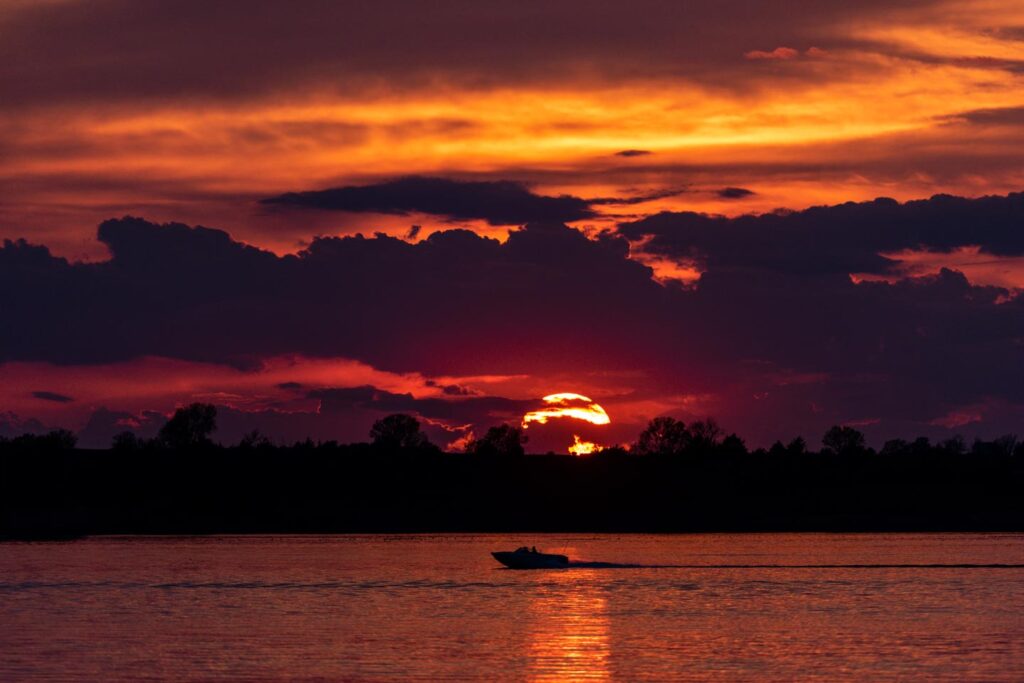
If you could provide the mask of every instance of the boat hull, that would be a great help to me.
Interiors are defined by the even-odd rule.
[[[510,569],[563,569],[568,567],[569,561],[568,556],[555,554],[524,552],[491,552],[492,556],[499,562]]]

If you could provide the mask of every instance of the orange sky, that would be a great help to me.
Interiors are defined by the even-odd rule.
[[[679,194],[642,204],[602,206],[596,226],[612,225],[616,217],[673,208],[733,214],[891,196],[900,200],[947,192],[970,196],[1016,190],[1024,185],[1020,136],[1024,92],[1019,79],[1024,57],[1024,7],[1013,1],[914,2],[902,11],[875,5],[820,16],[797,32],[786,25],[801,8],[778,18],[778,31],[736,31],[702,70],[650,60],[613,68],[614,56],[598,49],[553,48],[540,38],[536,51],[552,63],[524,67],[503,80],[467,77],[462,66],[441,60],[419,78],[400,82],[389,65],[372,62],[365,70],[376,77],[334,77],[312,61],[280,68],[304,77],[269,79],[266,87],[235,92],[229,63],[219,92],[191,91],[188,68],[220,69],[217,63],[189,66],[171,45],[166,59],[181,58],[185,81],[153,94],[38,94],[49,72],[28,60],[48,59],[21,44],[6,48],[20,61],[0,68],[14,95],[0,104],[0,236],[29,238],[73,258],[103,258],[92,232],[101,219],[126,214],[222,227],[238,238],[279,251],[293,251],[313,234],[384,230],[403,235],[413,223],[424,225],[423,237],[444,220],[427,216],[279,215],[257,207],[257,199],[282,192],[361,183],[408,174],[521,180],[540,193],[627,197],[668,190]],[[9,3],[0,10],[0,33],[43,23],[20,3]],[[79,58],[118,73],[124,54],[105,54],[87,42]],[[743,200],[720,198],[717,191],[732,185],[755,192]],[[702,31],[679,19],[678,38],[701,41]],[[622,150],[644,150],[649,155],[615,156]],[[666,48],[662,59],[686,59]],[[57,78],[51,87],[71,87]]]

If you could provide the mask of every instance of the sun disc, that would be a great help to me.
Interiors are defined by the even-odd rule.
[[[584,395],[571,392],[564,392],[547,395],[542,398],[547,407],[528,412],[523,417],[522,425],[525,429],[532,423],[546,424],[550,419],[569,418],[579,419],[597,425],[605,425],[610,424],[610,419],[604,408]]]

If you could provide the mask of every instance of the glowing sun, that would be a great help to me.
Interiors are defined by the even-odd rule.
[[[543,397],[544,407],[526,413],[523,418],[522,425],[524,429],[529,427],[531,423],[545,424],[554,419],[571,418],[585,421],[595,425],[605,425],[610,424],[610,419],[604,408],[589,398],[577,393],[566,392],[548,395]],[[576,455],[584,455],[593,453],[603,450],[601,446],[592,442],[582,440],[578,435],[573,434],[574,442],[568,448],[569,453]]]

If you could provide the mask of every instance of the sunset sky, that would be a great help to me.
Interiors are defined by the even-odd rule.
[[[364,440],[372,420],[394,411],[418,415],[435,442],[457,448],[472,434],[545,408],[544,395],[576,392],[607,412],[609,423],[531,424],[531,450],[565,450],[575,435],[603,444],[628,443],[653,416],[670,415],[688,421],[711,416],[755,447],[802,434],[813,444],[831,423],[858,426],[875,446],[891,437],[995,436],[1024,426],[1024,197],[1024,103],[1024,4],[1018,0],[552,1],[489,2],[480,0],[291,2],[0,0],[0,239],[0,416],[0,436],[60,426],[80,431],[83,446],[103,446],[126,427],[151,436],[174,407],[198,399],[219,405],[225,442],[255,427],[276,439]]]

